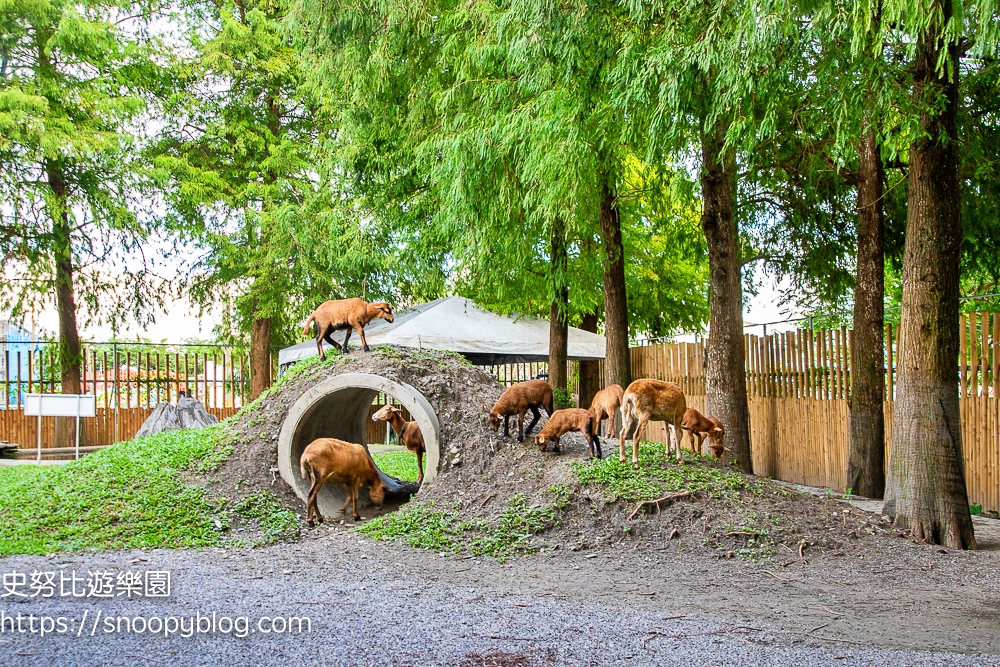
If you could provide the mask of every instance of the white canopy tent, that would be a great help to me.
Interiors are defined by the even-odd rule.
[[[470,300],[462,297],[447,297],[417,306],[397,314],[392,324],[378,318],[366,326],[365,331],[369,346],[386,345],[454,351],[461,354],[477,365],[548,361],[549,321],[536,318],[504,316],[482,310]],[[605,337],[570,326],[568,338],[568,359],[573,360],[596,360],[605,358]],[[279,365],[283,367],[319,353],[314,339],[280,350]],[[359,337],[354,333],[351,338],[352,347],[361,345]],[[345,331],[334,333],[334,340],[342,342]]]

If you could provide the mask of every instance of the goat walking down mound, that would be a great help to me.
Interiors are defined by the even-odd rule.
[[[392,323],[395,316],[390,305],[384,302],[369,303],[359,298],[348,299],[327,301],[316,308],[306,321],[303,331],[303,335],[308,335],[311,324],[315,321],[317,346],[321,360],[325,360],[325,352],[322,345],[324,339],[331,345],[344,353],[348,353],[348,343],[352,330],[357,331],[361,339],[365,352],[371,351],[365,338],[364,327],[374,319],[380,318]],[[336,330],[348,330],[342,346],[333,340],[332,335]]]
[[[322,524],[323,518],[318,508],[317,496],[324,483],[344,484],[346,499],[340,512],[346,512],[348,504],[353,503],[353,519],[359,522],[358,503],[358,489],[366,483],[370,485],[369,494],[377,509],[381,510],[385,496],[385,488],[375,465],[365,448],[361,445],[330,438],[321,438],[313,441],[304,450],[300,460],[300,471],[303,478],[310,480],[311,486],[307,502],[307,523],[313,526],[313,514]]]
[[[686,409],[686,400],[684,394],[676,384],[657,380],[642,379],[632,382],[624,393],[621,409],[623,417],[623,424],[619,436],[619,460],[625,463],[625,439],[632,436],[633,452],[633,465],[638,468],[638,436],[641,429],[650,421],[662,421],[673,427],[673,442],[678,463],[683,461],[680,449],[683,417]],[[671,439],[668,435],[665,451],[669,457],[671,446]]]
[[[554,413],[553,399],[553,392],[551,387],[545,380],[531,380],[513,385],[503,393],[494,406],[488,417],[489,425],[497,432],[502,421],[504,428],[504,438],[509,437],[509,418],[513,415],[518,415],[518,442],[523,442],[524,434],[529,434],[540,418],[539,406],[544,408],[550,418]],[[529,410],[533,413],[533,418],[526,429],[523,426],[524,416]]]
[[[602,459],[601,444],[596,432],[600,423],[589,410],[572,408],[558,410],[550,416],[550,419],[535,438],[535,443],[542,452],[546,451],[547,444],[552,442],[554,451],[559,452],[560,448],[559,443],[562,436],[569,432],[576,431],[583,433],[588,442],[590,458],[595,458]]]
[[[421,484],[424,476],[422,459],[426,450],[423,436],[419,427],[415,421],[405,422],[402,416],[402,411],[394,406],[386,404],[371,416],[373,421],[386,421],[396,433],[400,442],[410,451],[416,454],[418,470],[417,484]]]

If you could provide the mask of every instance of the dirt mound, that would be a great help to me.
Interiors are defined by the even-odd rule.
[[[719,557],[769,557],[784,561],[808,558],[810,549],[841,551],[850,542],[896,532],[879,518],[828,498],[817,498],[774,482],[746,475],[710,459],[696,457],[681,466],[666,458],[660,445],[644,445],[641,470],[617,463],[617,442],[604,441],[604,461],[588,461],[587,443],[579,433],[563,437],[561,453],[540,452],[529,435],[522,444],[491,431],[484,416],[503,390],[494,378],[452,353],[381,347],[370,352],[301,361],[270,390],[225,425],[233,453],[212,476],[210,490],[236,499],[262,489],[276,494],[300,515],[304,505],[277,473],[277,437],[291,405],[314,384],[343,373],[370,373],[413,386],[429,401],[439,419],[441,452],[437,479],[410,502],[410,509],[432,511],[455,529],[451,548],[462,549],[497,538],[481,552],[507,554],[525,551],[564,549],[577,550],[613,544],[709,549]],[[638,503],[672,493],[690,493],[637,511]],[[544,415],[534,433],[546,422]]]
[[[503,389],[498,381],[457,354],[429,350],[421,351],[406,348],[376,347],[371,353],[355,352],[344,356],[329,352],[325,363],[317,357],[298,363],[283,375],[275,385],[237,415],[226,422],[227,443],[234,451],[212,476],[210,490],[237,497],[259,490],[267,490],[281,497],[298,511],[304,507],[292,489],[278,475],[277,451],[278,435],[289,409],[302,394],[317,383],[332,377],[348,373],[369,373],[411,385],[423,394],[436,412],[440,425],[441,458],[439,468],[441,475],[462,467],[484,469],[489,456],[490,445],[484,417]]]

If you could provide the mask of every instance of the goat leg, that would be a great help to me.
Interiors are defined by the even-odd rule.
[[[636,425],[632,436],[633,454],[633,465],[635,468],[639,468],[638,448],[638,435],[642,430],[646,423],[646,419],[640,416]]]
[[[333,339],[333,333],[336,331],[330,326],[321,337],[324,341],[325,340],[334,348],[342,351],[341,345]]]
[[[532,430],[539,420],[541,415],[537,406],[531,406],[530,409],[532,411],[533,417],[524,433],[526,434],[530,434]]]
[[[346,354],[348,353],[348,342],[352,332],[351,328],[348,328],[346,334],[344,342],[342,348],[343,353]]]
[[[505,413],[504,418],[504,439],[509,438],[509,421],[510,415]]]
[[[417,463],[418,469],[418,474],[417,483],[420,484],[422,483],[424,475],[422,462],[424,450],[419,448],[416,452]]]
[[[525,411],[523,410],[518,413],[518,441],[519,443],[523,442],[524,436],[524,421]]]
[[[355,328],[359,335],[361,339],[364,351],[369,352],[371,351],[367,343],[366,338],[364,332],[364,328],[360,326],[356,326]]]

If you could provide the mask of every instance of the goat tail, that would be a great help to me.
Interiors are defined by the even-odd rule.
[[[635,410],[635,396],[627,392],[623,397],[620,409],[622,421],[621,422],[621,432],[626,438],[634,435],[626,430],[635,426],[637,417]]]
[[[306,322],[303,331],[303,335],[307,335],[310,333],[310,329],[312,324],[315,319],[315,310],[309,317]]]
[[[314,481],[314,472],[312,467],[308,459],[303,458],[300,464],[300,469],[301,475],[303,479],[308,479],[312,485]]]
[[[548,391],[545,404],[543,406],[546,410],[550,418],[551,418],[554,412],[554,395],[552,391]]]

